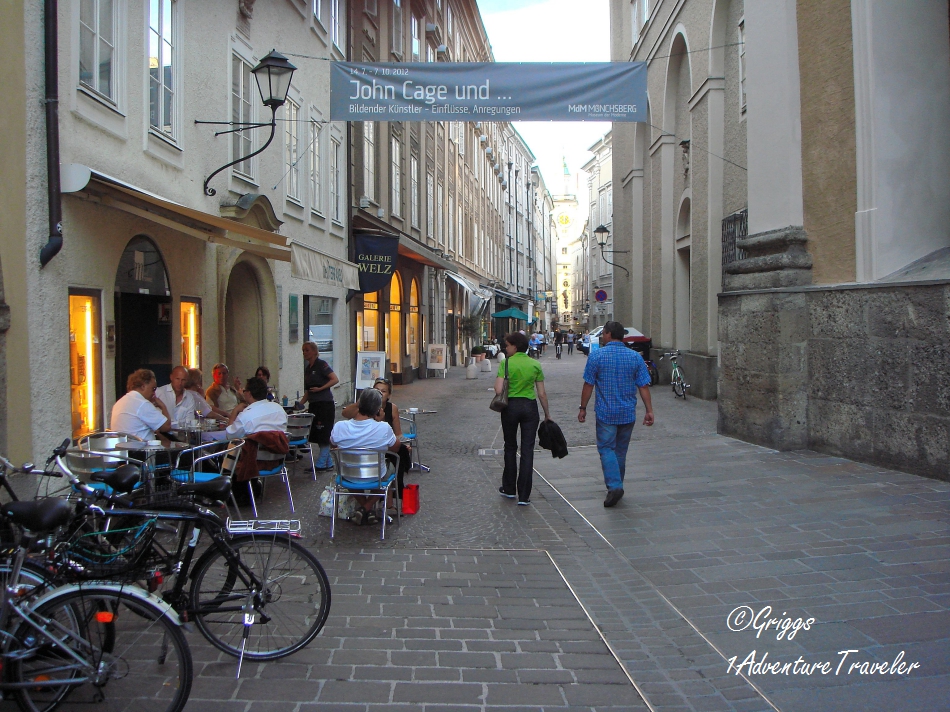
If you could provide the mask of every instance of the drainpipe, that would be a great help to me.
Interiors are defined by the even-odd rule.
[[[63,243],[62,226],[62,213],[60,183],[60,159],[58,121],[58,55],[57,0],[45,0],[44,7],[45,41],[46,136],[47,144],[48,202],[49,237],[40,254],[41,267],[45,267],[60,251]]]

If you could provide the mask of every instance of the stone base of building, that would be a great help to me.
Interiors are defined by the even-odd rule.
[[[717,398],[718,368],[718,357],[686,352],[679,357],[678,362],[686,376],[686,381],[690,387],[687,392],[689,396],[695,397],[705,400],[712,400]],[[672,367],[668,359],[660,360],[664,353],[668,352],[672,349],[652,348],[651,357],[657,367],[661,384],[670,384]]]
[[[719,408],[718,432],[781,450],[806,448],[950,481],[950,356],[950,280],[937,282],[805,287],[719,294],[720,339]]]

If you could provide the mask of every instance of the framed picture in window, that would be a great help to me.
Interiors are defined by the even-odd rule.
[[[429,344],[427,348],[427,368],[431,370],[446,370],[446,344]]]
[[[360,390],[367,388],[371,388],[377,378],[385,377],[386,352],[381,351],[361,351],[357,353],[357,364],[355,389]]]

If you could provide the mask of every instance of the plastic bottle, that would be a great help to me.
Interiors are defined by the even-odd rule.
[[[287,396],[283,394],[282,399],[282,405],[286,407],[288,404],[289,400]]]

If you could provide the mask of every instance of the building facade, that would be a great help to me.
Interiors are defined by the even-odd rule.
[[[251,378],[259,365],[269,368],[277,394],[293,396],[304,387],[300,343],[312,337],[335,366],[349,364],[350,332],[344,298],[355,280],[355,266],[346,261],[345,126],[328,123],[328,61],[345,58],[345,2],[264,3],[226,0],[187,3],[174,0],[61,2],[56,17],[45,17],[41,3],[15,3],[1,30],[16,71],[4,73],[4,125],[11,132],[2,149],[5,166],[0,254],[10,321],[4,344],[7,402],[17,402],[17,417],[7,419],[5,452],[17,459],[44,457],[61,438],[107,428],[112,403],[125,392],[126,376],[139,367],[151,368],[164,384],[173,365],[203,368],[207,387],[215,362],[226,362],[238,379]],[[251,70],[275,47],[297,65],[285,102],[276,112],[272,143],[256,157],[271,131],[271,118]],[[44,59],[44,28],[58,25],[47,54]],[[349,367],[340,370],[341,390],[348,390]],[[267,124],[261,128],[235,127],[227,122]],[[57,241],[57,211],[61,209],[62,242]],[[53,79],[44,83],[45,66]]]
[[[354,122],[350,128],[350,188],[352,233],[369,232],[398,238],[399,254],[390,287],[353,298],[356,350],[386,352],[388,369],[398,384],[426,374],[425,360],[427,344],[446,344],[449,366],[462,364],[474,345],[514,327],[525,328],[524,320],[491,319],[491,314],[511,307],[526,310],[538,273],[535,239],[539,231],[531,207],[535,189],[530,177],[533,155],[510,124],[499,122],[375,122]],[[474,0],[429,0],[421,3],[404,0],[355,0],[350,3],[349,26],[350,57],[357,62],[447,62],[492,61],[490,45]]]
[[[887,3],[852,0],[812,3],[789,0],[612,1],[612,59],[648,62],[649,120],[643,124],[614,127],[614,180],[624,184],[614,217],[628,226],[632,283],[617,291],[618,311],[647,319],[658,348],[681,348],[694,395],[718,396],[721,432],[782,449],[806,447],[947,479],[950,468],[950,381],[933,378],[932,359],[944,360],[950,348],[950,236],[946,195],[950,182],[950,27],[947,2]]]
[[[587,181],[589,214],[589,293],[590,306],[588,323],[591,330],[615,318],[614,289],[616,274],[625,275],[626,266],[615,267],[620,248],[615,248],[613,213],[612,133],[608,133],[588,149],[594,156],[582,167],[589,177]],[[595,230],[606,227],[607,233],[598,235]],[[624,322],[625,326],[640,328],[637,323]],[[606,240],[604,246],[600,247],[600,240]]]

